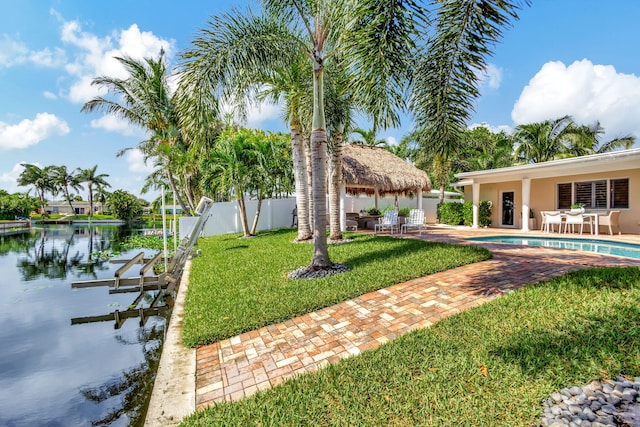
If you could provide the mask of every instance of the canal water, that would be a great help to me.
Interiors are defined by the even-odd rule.
[[[0,326],[0,426],[142,426],[160,355],[168,313],[149,317],[142,327],[139,318],[128,319],[117,329],[114,321],[85,322],[91,317],[127,310],[138,294],[109,294],[107,287],[72,289],[71,282],[110,278],[121,265],[111,263],[105,255],[119,251],[123,240],[133,232],[123,227],[104,227],[45,226],[32,228],[29,233],[10,236],[0,236]],[[122,253],[114,258],[126,258],[138,253],[139,249]],[[150,302],[154,295],[146,295],[143,301]],[[147,251],[147,255],[153,255],[155,251]]]

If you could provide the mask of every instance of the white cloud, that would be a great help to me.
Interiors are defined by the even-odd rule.
[[[266,121],[273,120],[281,120],[282,108],[279,104],[273,104],[266,102],[264,102],[256,106],[249,107],[247,114],[247,127],[252,128],[260,128]]]
[[[0,183],[2,183],[1,188],[10,193],[21,192],[27,191],[23,188],[18,188],[17,179],[24,169],[22,164],[27,162],[21,162],[16,164],[15,164],[11,170],[0,173]]]
[[[74,60],[66,65],[65,69],[75,79],[69,88],[68,97],[73,103],[83,103],[98,95],[104,95],[106,91],[91,85],[92,80],[99,76],[107,76],[117,78],[127,78],[126,71],[114,57],[128,56],[137,59],[148,57],[157,57],[162,48],[165,52],[165,58],[171,59],[175,50],[175,40],[166,40],[158,37],[151,32],[141,31],[136,24],[132,24],[128,29],[115,31],[110,35],[102,37],[83,31],[81,25],[76,21],[63,21],[57,12],[51,11],[62,21],[61,40],[66,44],[74,48],[76,52]]]
[[[38,51],[30,50],[22,41],[15,40],[5,33],[0,37],[0,67],[6,68],[27,63],[29,62],[40,66],[49,67],[58,67],[63,65],[66,60],[65,52],[59,48],[55,48],[52,50],[48,48]]]
[[[484,127],[488,129],[493,133],[499,133],[504,131],[508,135],[513,133],[514,129],[510,126],[506,125],[502,125],[494,126],[484,122],[481,123],[475,123],[469,126],[468,128],[470,129],[474,129],[478,127]]]
[[[58,98],[57,95],[49,91],[44,91],[43,94],[44,97],[48,99],[55,100]]]
[[[559,61],[546,63],[523,90],[511,113],[513,121],[517,124],[530,123],[559,118],[565,115],[571,115],[578,124],[591,124],[598,120],[604,128],[606,133],[604,140],[623,135],[630,134],[640,137],[640,123],[637,119],[640,115],[640,78],[632,74],[618,73],[613,66],[592,64],[589,60],[584,59],[567,66]]]
[[[98,119],[91,120],[90,124],[92,128],[103,129],[112,132],[116,132],[126,136],[144,136],[145,132],[140,128],[120,119],[113,115],[109,114],[103,116]]]
[[[54,135],[67,135],[71,130],[65,121],[50,113],[38,113],[33,120],[25,119],[18,124],[12,125],[0,121],[0,149],[10,150],[11,149],[21,149],[38,143]]]
[[[502,81],[503,71],[502,69],[493,64],[489,63],[485,68],[485,69],[480,72],[478,76],[480,80],[480,85],[489,87],[491,89],[498,89],[500,86]]]
[[[391,146],[397,146],[398,144],[398,142],[396,138],[392,136],[389,136],[385,138],[388,145]]]
[[[144,156],[142,152],[138,149],[127,150],[127,152],[125,155],[125,159],[128,165],[128,170],[132,172],[139,173],[143,173],[148,175],[154,171],[153,162],[152,158],[145,163]]]

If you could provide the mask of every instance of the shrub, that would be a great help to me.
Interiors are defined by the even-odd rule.
[[[478,226],[483,227],[491,225],[492,203],[486,200],[482,200],[484,201],[480,201],[479,208]],[[464,224],[470,226],[473,224],[473,205],[472,201],[468,201],[463,204],[463,210]]]
[[[374,207],[370,207],[366,209],[368,214],[371,215],[381,215],[381,211],[378,209]]]
[[[458,202],[444,202],[439,204],[437,208],[437,212],[438,218],[440,223],[451,225],[459,225],[463,224],[463,204]]]

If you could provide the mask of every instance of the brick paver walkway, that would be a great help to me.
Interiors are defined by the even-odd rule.
[[[265,327],[210,345],[199,347],[196,353],[196,406],[201,408],[218,401],[241,399],[263,389],[271,387],[295,375],[312,372],[325,365],[379,346],[384,343],[412,330],[428,326],[450,315],[480,304],[512,290],[584,267],[612,265],[640,265],[640,261],[564,250],[489,244],[481,244],[493,251],[493,259],[461,267],[391,286],[285,322]],[[462,242],[455,231],[431,230],[420,237],[431,240]]]

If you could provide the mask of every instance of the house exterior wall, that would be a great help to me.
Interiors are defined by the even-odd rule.
[[[629,208],[615,208],[621,211],[619,222],[622,233],[640,233],[640,169],[628,169],[607,172],[579,174],[567,176],[536,179],[531,179],[530,206],[534,211],[539,229],[541,222],[540,211],[557,209],[557,184],[564,183],[586,181],[594,181],[604,179],[616,179],[629,178]],[[521,212],[522,206],[522,184],[520,180],[496,183],[480,184],[480,200],[489,200],[493,203],[492,222],[491,227],[500,227],[500,194],[505,191],[514,191],[516,207],[515,228],[522,228]],[[472,199],[472,186],[465,186],[464,192],[466,201]]]

